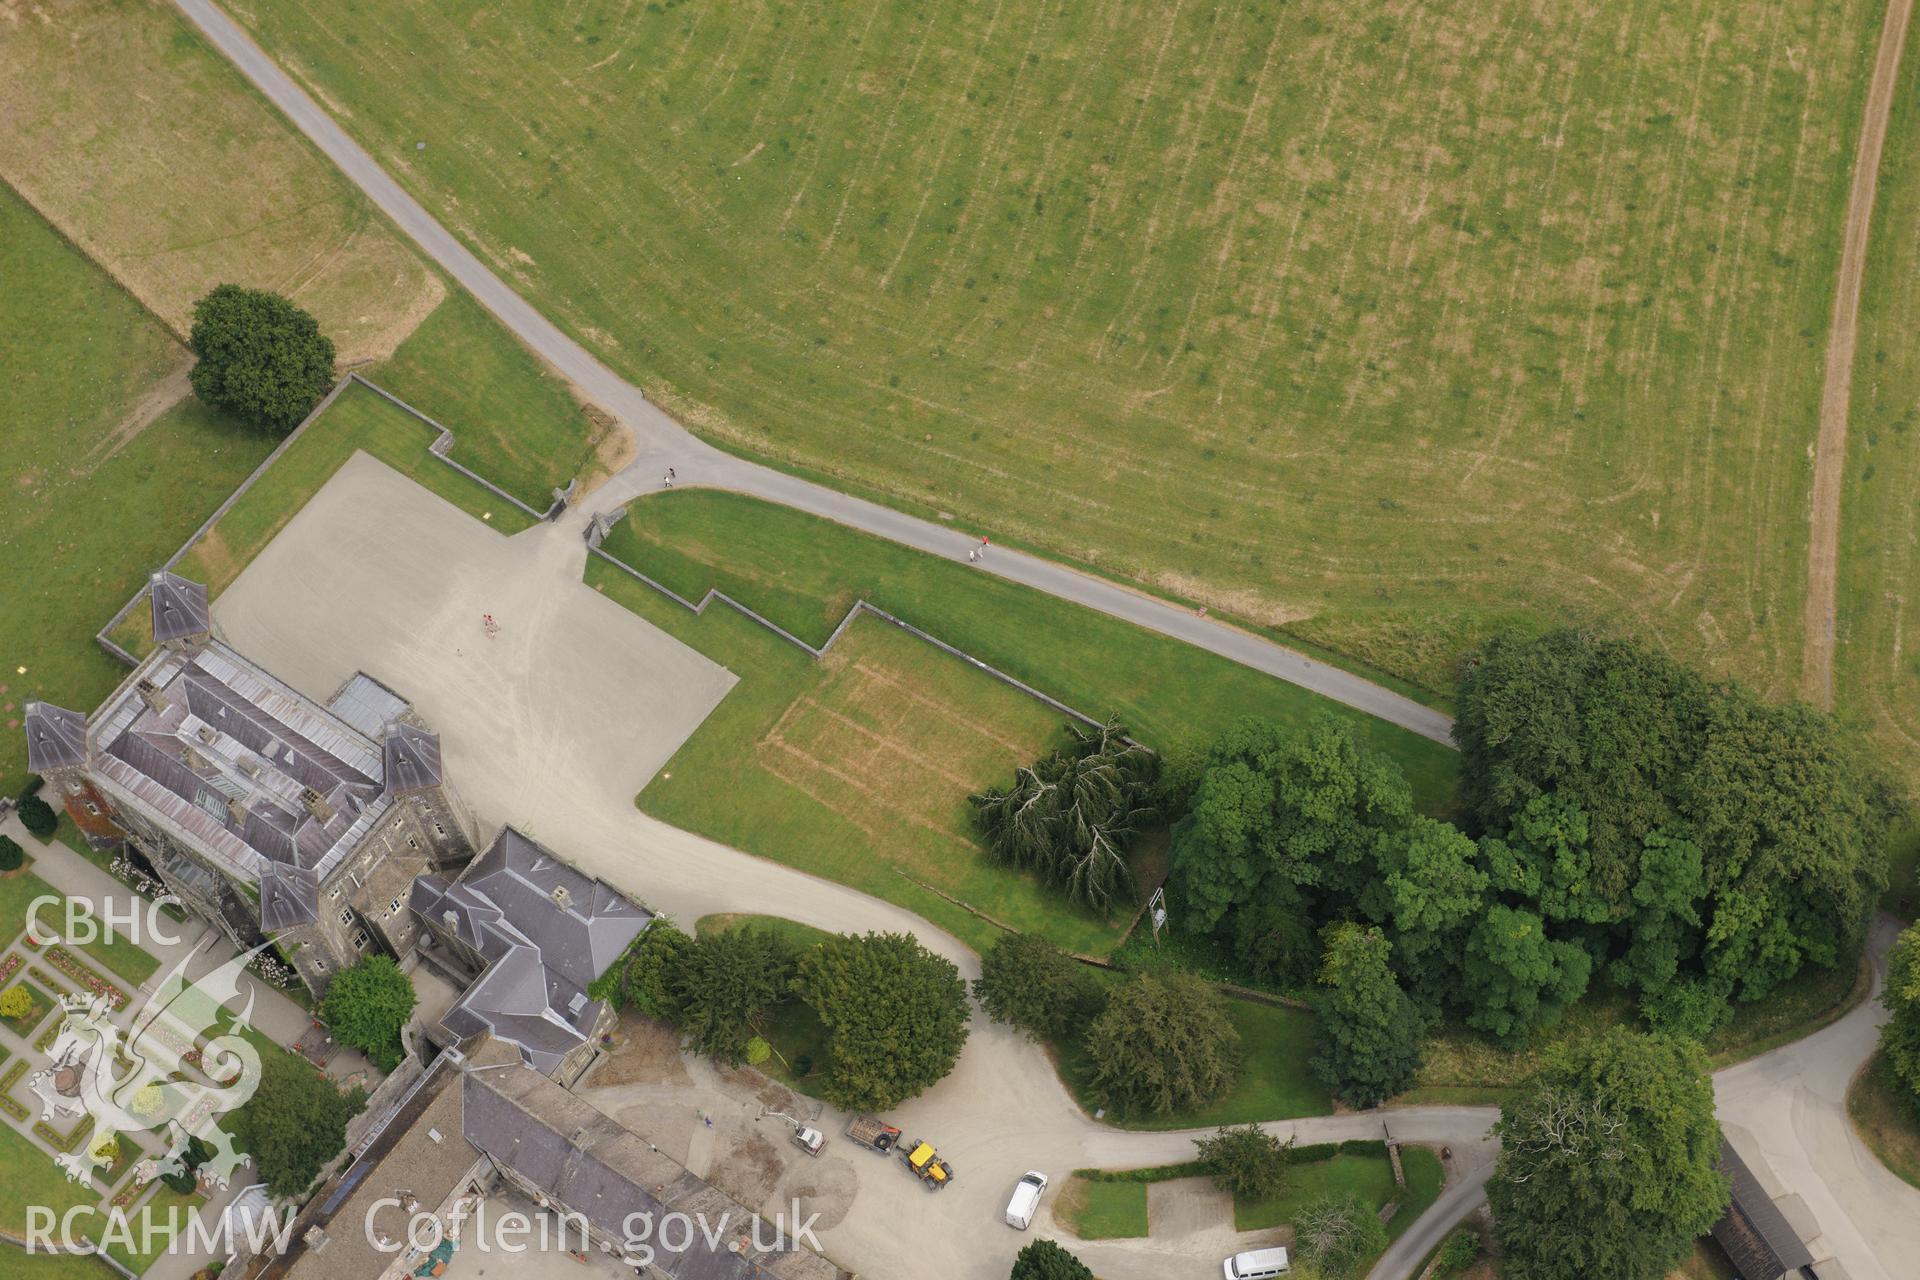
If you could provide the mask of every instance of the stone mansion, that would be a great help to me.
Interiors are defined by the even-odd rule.
[[[92,716],[37,701],[24,708],[29,765],[95,847],[131,846],[170,892],[244,950],[269,940],[318,1000],[335,974],[368,955],[387,955],[404,965],[421,956],[466,990],[430,1037],[451,1045],[483,1030],[518,1046],[528,1063],[550,1073],[586,1056],[611,1015],[584,990],[650,922],[651,913],[507,827],[479,859],[473,821],[444,780],[439,739],[405,699],[368,675],[357,673],[321,705],[226,646],[214,633],[206,587],[170,573],[158,573],[149,586],[155,648]]]

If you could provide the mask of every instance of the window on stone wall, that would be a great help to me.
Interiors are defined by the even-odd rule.
[[[342,908],[339,914],[339,918],[342,925],[350,927],[353,922],[352,912],[350,908]]]

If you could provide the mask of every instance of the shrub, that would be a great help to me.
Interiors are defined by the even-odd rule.
[[[1240,1068],[1239,1034],[1227,1016],[1224,998],[1208,983],[1183,973],[1158,974],[1142,972],[1111,993],[1105,1009],[1087,1030],[1086,1048],[1093,1065],[1091,1088],[1114,1108],[1126,1113],[1163,1115],[1193,1109],[1220,1099],[1234,1084]]]
[[[0,833],[0,873],[16,870],[24,865],[25,858],[24,851],[17,841],[6,835]]]
[[[1094,1280],[1093,1273],[1071,1253],[1051,1240],[1039,1239],[1026,1245],[1016,1257],[1008,1280]]]
[[[1435,1259],[1435,1274],[1441,1276],[1456,1275],[1468,1269],[1478,1258],[1481,1251],[1481,1242],[1479,1236],[1471,1230],[1462,1229],[1452,1234],[1441,1249]]]
[[[1387,1247],[1386,1231],[1376,1212],[1352,1195],[1320,1197],[1299,1213],[1295,1222],[1296,1245],[1301,1258],[1331,1280],[1347,1280],[1363,1273],[1366,1266]]]
[[[34,998],[25,986],[17,984],[0,995],[0,1018],[19,1019],[29,1014],[34,1007]]]
[[[1286,1144],[1254,1123],[1236,1127],[1221,1127],[1213,1136],[1196,1139],[1197,1154],[1218,1188],[1239,1197],[1262,1198],[1279,1192],[1286,1184],[1291,1143]]]
[[[47,802],[36,795],[28,795],[19,800],[17,810],[21,823],[30,833],[43,840],[51,837],[56,831],[59,819],[57,813]]]
[[[765,1063],[772,1055],[771,1045],[764,1039],[758,1036],[753,1036],[747,1041],[744,1053],[745,1060],[749,1066],[759,1066]]]

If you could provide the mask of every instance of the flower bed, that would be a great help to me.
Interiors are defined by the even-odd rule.
[[[0,988],[4,987],[23,962],[22,957],[16,954],[10,954],[0,959]]]
[[[124,1009],[130,998],[127,993],[86,964],[64,947],[54,945],[45,952],[47,962],[91,993],[105,998],[114,1010]]]
[[[72,1151],[93,1129],[93,1120],[90,1115],[81,1118],[74,1128],[64,1134],[43,1121],[37,1121],[33,1126],[33,1133],[44,1140],[57,1151],[64,1153]]]
[[[11,1088],[30,1068],[27,1060],[19,1059],[0,1076],[0,1110],[4,1110],[15,1119],[25,1120],[31,1112],[29,1108],[13,1099],[10,1095]]]

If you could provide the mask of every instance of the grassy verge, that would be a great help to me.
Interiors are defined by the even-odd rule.
[[[1075,1173],[1060,1191],[1053,1208],[1055,1221],[1082,1240],[1146,1237],[1149,1233],[1147,1184],[1143,1182],[1092,1180]]]
[[[551,490],[590,470],[602,429],[593,423],[562,382],[465,292],[454,289],[389,358],[365,373],[372,380],[451,429],[457,438],[451,457],[482,474],[535,509],[545,511],[552,499]]]
[[[0,947],[21,935],[25,928],[28,909],[36,898],[49,895],[57,896],[50,885],[24,867],[13,872],[0,875]]]
[[[1451,809],[1455,757],[1450,749],[1203,651],[995,577],[824,520],[744,496],[710,491],[680,491],[638,501],[607,541],[606,550],[693,600],[716,586],[811,643],[821,644],[856,599],[866,599],[1094,717],[1115,716],[1162,752],[1202,746],[1244,714],[1297,723],[1319,710],[1350,717],[1367,743],[1392,755],[1407,772],[1422,808],[1435,813]]]
[[[860,888],[927,916],[980,950],[999,934],[992,921],[1044,933],[1069,949],[1103,955],[1116,945],[1124,917],[1100,921],[1075,911],[1037,883],[990,864],[972,832],[965,796],[1000,781],[1055,740],[1061,716],[969,666],[870,617],[855,624],[821,662],[725,608],[696,617],[609,565],[592,560],[588,583],[734,671],[742,681],[639,798],[640,807],[663,820]],[[607,541],[607,550],[693,600],[715,585],[811,643],[823,643],[854,601],[863,597],[1093,716],[1117,716],[1162,751],[1196,749],[1242,714],[1296,722],[1334,704],[1230,662],[1013,584],[802,514],[732,494],[682,491],[639,502]],[[1446,748],[1357,714],[1362,734],[1406,765],[1424,807],[1444,811],[1451,803],[1453,756]],[[1144,840],[1138,855],[1149,867],[1155,850]]]
[[[1884,1166],[1904,1180],[1920,1189],[1920,1104],[1893,1074],[1884,1057],[1877,1052],[1851,1083],[1847,1098],[1848,1111],[1857,1134]]]
[[[8,1265],[16,1269],[22,1280],[119,1280],[119,1274],[101,1259],[92,1256],[35,1254],[31,1256],[13,1250],[8,1258]],[[0,1245],[10,1250],[11,1246]]]
[[[1225,1098],[1204,1108],[1165,1116],[1126,1116],[1110,1113],[1104,1119],[1122,1128],[1151,1130],[1210,1127],[1330,1113],[1333,1104],[1326,1089],[1307,1068],[1312,1032],[1312,1015],[1303,1011],[1229,998],[1228,1014],[1241,1036],[1244,1063],[1237,1084]],[[1091,1089],[1092,1063],[1077,1041],[1053,1046],[1060,1074],[1083,1108],[1092,1113],[1103,1104]]]
[[[143,1205],[126,1216],[135,1246],[145,1243],[148,1248],[137,1252],[117,1242],[107,1245],[107,1254],[136,1274],[143,1274],[157,1258],[165,1254],[170,1243],[187,1232],[189,1218],[197,1213],[205,1198],[197,1193],[179,1194],[161,1184],[157,1192]]]
[[[1444,1175],[1438,1156],[1423,1147],[1402,1147],[1406,1188],[1397,1187],[1384,1143],[1350,1142],[1298,1149],[1289,1165],[1285,1188],[1273,1195],[1257,1198],[1235,1197],[1233,1208],[1235,1231],[1267,1230],[1289,1225],[1306,1206],[1325,1196],[1353,1197],[1377,1210],[1394,1201],[1399,1205],[1387,1226],[1389,1240],[1395,1239],[1428,1209],[1441,1192]],[[1076,1170],[1053,1209],[1057,1220],[1084,1240],[1149,1235],[1148,1188],[1150,1183],[1206,1176],[1206,1169],[1196,1161],[1126,1170]]]
[[[159,961],[125,935],[116,931],[111,938],[100,937],[91,942],[80,944],[80,950],[134,987],[143,983],[159,968]]]

